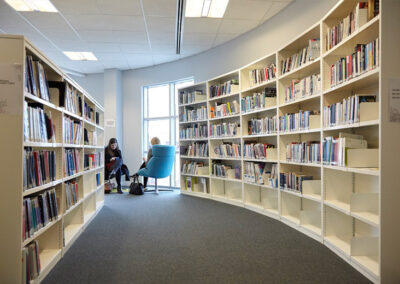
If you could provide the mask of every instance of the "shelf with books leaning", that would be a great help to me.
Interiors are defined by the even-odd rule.
[[[277,80],[278,79],[274,78],[267,81],[262,82],[259,84],[249,87],[245,89],[242,89],[241,92],[243,94],[250,92],[258,91],[263,89],[265,88],[274,87],[276,84]]]
[[[214,97],[208,99],[208,102],[212,102],[218,100],[222,100],[228,98],[230,98],[240,95],[240,92],[233,92],[235,93],[231,93],[224,95],[222,95]]]
[[[298,104],[303,103],[307,101],[319,100],[321,96],[321,93],[316,93],[318,94],[313,94],[308,96],[302,97],[302,98],[291,101],[289,101],[279,105],[278,107],[281,108],[295,104]]]
[[[234,113],[229,115],[217,117],[211,118],[209,118],[209,121],[220,120],[235,118],[239,118],[241,114],[239,113]]]
[[[282,164],[293,165],[303,166],[310,167],[315,167],[320,168],[321,166],[321,164],[315,163],[307,163],[295,162],[283,160],[278,161]]]
[[[194,156],[180,155],[180,158],[183,159],[193,159],[197,160],[195,159],[202,160],[207,160],[210,158],[207,156],[205,157],[201,156]]]
[[[274,137],[278,136],[278,133],[276,132],[272,133],[265,133],[261,134],[245,135],[241,137],[244,139],[260,138],[262,137]]]
[[[276,106],[272,106],[270,107],[262,108],[258,108],[251,111],[243,112],[241,113],[242,117],[244,116],[251,115],[264,112],[273,111],[277,109],[277,107]]]
[[[240,84],[242,93],[246,92],[259,90],[274,84],[276,81],[277,72],[276,67],[276,53],[274,52],[245,66],[240,69]]]
[[[181,107],[190,106],[200,104],[206,104],[207,102],[206,98],[205,100],[197,101],[189,103],[184,104],[180,104],[177,106]]]
[[[324,132],[329,131],[339,130],[344,129],[353,128],[357,128],[373,126],[378,126],[379,124],[379,120],[370,120],[368,121],[359,122],[353,123],[340,125],[328,127],[324,127],[323,130]]]
[[[241,159],[241,157],[240,156],[236,157],[230,157],[226,156],[228,157],[218,156],[211,156],[210,159],[213,160],[225,160],[230,161],[228,160],[235,161],[240,161]]]
[[[203,119],[201,120],[184,121],[180,121],[179,124],[188,124],[197,123],[206,122],[209,120],[205,119]]]

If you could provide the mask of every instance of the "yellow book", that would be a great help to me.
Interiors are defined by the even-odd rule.
[[[231,111],[230,104],[231,103],[227,102],[227,105],[228,109],[230,115],[231,113]]]

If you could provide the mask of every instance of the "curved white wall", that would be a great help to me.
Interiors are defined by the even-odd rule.
[[[193,76],[196,82],[204,81],[216,76],[239,68],[257,59],[276,51],[320,20],[339,0],[297,0],[281,12],[262,25],[243,35],[229,42],[203,53],[177,61],[141,69],[124,71],[122,77],[123,107],[123,138],[125,163],[134,171],[139,167],[142,160],[141,151],[141,86],[150,85]]]

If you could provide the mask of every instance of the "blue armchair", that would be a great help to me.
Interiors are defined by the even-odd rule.
[[[151,159],[147,163],[146,168],[141,169],[136,173],[140,176],[155,178],[155,190],[145,190],[148,191],[154,191],[158,194],[157,178],[163,178],[167,177],[171,174],[175,157],[175,147],[167,145],[154,145],[152,148],[152,155]]]

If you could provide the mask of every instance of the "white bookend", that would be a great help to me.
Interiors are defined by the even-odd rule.
[[[266,149],[266,159],[269,160],[277,160],[277,149]]]
[[[315,194],[320,195],[321,193],[321,180],[305,180],[302,182],[302,186],[303,194],[310,194],[314,195]]]
[[[362,168],[374,168],[379,167],[379,149],[348,149],[347,152],[347,167]]]
[[[267,108],[271,107],[276,106],[276,97],[266,97],[265,100],[265,107]]]
[[[227,172],[227,178],[231,179],[235,179],[235,169],[228,169]]]
[[[360,122],[370,121],[379,119],[379,102],[364,102],[360,103]]]
[[[310,115],[309,120],[309,129],[316,129],[320,128],[320,115]]]
[[[231,84],[231,90],[230,94],[234,94],[239,92],[239,85],[237,85]]]
[[[203,166],[205,167],[198,167],[197,172],[198,175],[208,175],[209,171],[209,170],[208,166]]]

